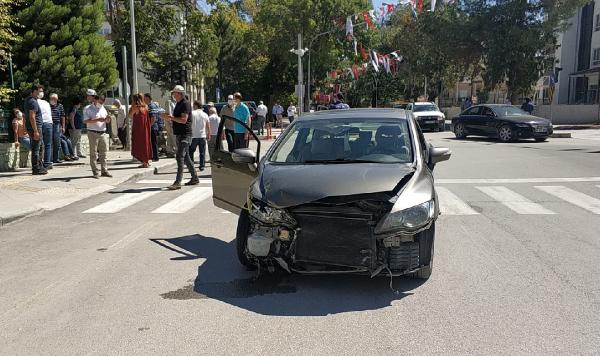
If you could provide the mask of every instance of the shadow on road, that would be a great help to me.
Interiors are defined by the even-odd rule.
[[[392,301],[401,299],[412,294],[410,291],[419,287],[425,281],[399,277],[393,278],[395,292],[390,289],[388,277],[369,278],[369,276],[348,275],[316,276],[289,275],[285,273],[268,274],[264,273],[258,278],[256,272],[246,271],[237,261],[234,242],[228,243],[215,238],[198,235],[190,235],[171,239],[151,239],[154,243],[178,254],[172,261],[200,259],[207,259],[198,268],[198,275],[190,284],[179,289],[161,294],[162,298],[179,300],[200,299],[216,299],[259,314],[279,316],[319,316],[347,312],[380,309],[391,305]]]

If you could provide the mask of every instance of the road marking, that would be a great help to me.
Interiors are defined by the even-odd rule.
[[[197,187],[181,195],[167,203],[153,211],[151,213],[160,214],[179,214],[184,213],[194,208],[197,204],[211,196],[212,192],[212,188],[202,187]]]
[[[441,213],[445,215],[478,215],[479,213],[472,208],[453,193],[445,187],[436,187],[436,192],[437,190]]]
[[[173,180],[141,180],[136,182],[136,184],[169,184],[169,185],[173,183]],[[199,178],[200,184],[212,184],[212,179],[210,178]]]
[[[503,186],[490,186],[482,187],[478,186],[476,188],[496,200],[500,202],[507,207],[519,214],[542,215],[550,215],[555,214],[554,212],[549,210],[517,193]]]
[[[138,238],[146,235],[162,222],[154,221],[156,222],[148,222],[140,226],[131,232],[126,235],[122,238],[108,247],[108,250],[111,250],[119,248],[120,249],[124,247]]]
[[[581,208],[589,211],[595,214],[600,214],[600,200],[596,198],[587,195],[566,187],[562,186],[536,186],[536,188],[547,193]]]
[[[92,208],[85,211],[82,213],[97,213],[104,214],[115,213],[144,200],[148,198],[161,192],[159,189],[155,191],[146,191],[138,193],[125,193],[104,203]]]
[[[571,178],[568,177],[564,178],[508,178],[486,179],[471,178],[463,179],[436,179],[434,183],[445,184],[500,184],[523,183],[555,183],[578,182],[600,182],[600,177],[573,177]]]

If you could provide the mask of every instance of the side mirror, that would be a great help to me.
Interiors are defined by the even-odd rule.
[[[430,150],[429,154],[430,160],[430,164],[433,165],[443,161],[449,160],[451,156],[451,152],[449,148],[437,147],[431,147]]]
[[[236,163],[251,164],[256,163],[256,153],[252,150],[248,148],[244,148],[242,149],[237,149],[233,151],[232,156],[232,160]]]

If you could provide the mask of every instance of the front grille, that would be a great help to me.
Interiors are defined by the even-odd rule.
[[[391,270],[397,270],[402,271],[413,270],[419,267],[420,263],[419,258],[419,241],[415,242],[405,243],[398,247],[393,247],[389,248],[388,264]]]

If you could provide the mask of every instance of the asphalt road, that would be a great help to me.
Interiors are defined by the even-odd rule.
[[[212,206],[209,183],[175,192],[161,191],[173,178],[173,172],[166,172],[71,205],[0,229],[0,354],[412,354],[599,354],[600,350],[600,182],[600,141],[589,139],[553,139],[545,143],[527,142],[504,144],[482,139],[454,140],[449,133],[426,134],[434,144],[453,148],[453,159],[436,167],[435,173],[444,211],[437,224],[435,267],[432,277],[425,283],[403,278],[394,278],[392,293],[389,279],[347,276],[262,278],[258,280],[236,262],[233,243],[237,217]]]

